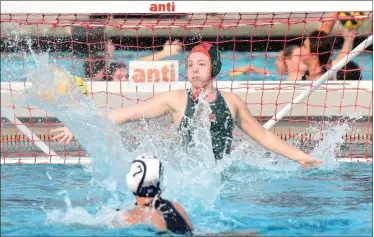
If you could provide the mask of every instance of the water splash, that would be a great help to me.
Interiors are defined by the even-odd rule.
[[[121,128],[105,118],[98,116],[98,112],[107,113],[105,109],[100,110],[94,103],[84,98],[79,88],[75,86],[73,78],[57,66],[48,64],[48,54],[33,56],[39,66],[37,72],[30,73],[27,78],[34,85],[27,90],[22,105],[32,105],[45,109],[56,117],[70,129],[81,144],[88,152],[92,159],[92,164],[84,170],[92,174],[93,180],[91,185],[104,187],[106,191],[111,194],[109,199],[99,203],[95,214],[82,207],[73,207],[66,193],[67,211],[57,210],[47,211],[47,222],[51,224],[61,223],[68,225],[85,225],[113,227],[124,223],[119,223],[121,219],[114,210],[120,206],[130,206],[133,202],[133,196],[129,194],[125,182],[125,175],[132,159],[141,153],[150,152],[158,156],[165,166],[165,187],[164,196],[168,199],[181,202],[189,214],[211,212],[221,215],[218,203],[222,194],[222,189],[227,182],[222,176],[228,175],[230,181],[235,180],[247,184],[249,191],[256,191],[250,182],[258,180],[286,179],[295,175],[300,175],[301,165],[268,151],[250,139],[246,139],[229,155],[220,162],[215,162],[211,144],[209,115],[211,110],[208,102],[200,98],[192,124],[195,128],[193,133],[191,146],[186,150],[178,145],[173,139],[167,140],[161,139],[154,134],[154,130],[165,130],[160,125],[152,126],[152,122],[146,121],[140,122],[144,135],[137,135],[139,145],[131,150],[124,147],[122,133],[125,137],[134,126],[127,129]],[[325,163],[322,169],[334,169],[336,165],[334,151],[343,142],[341,138],[344,133],[349,127],[344,124],[340,126],[333,125],[322,131],[324,139],[320,142],[312,152],[313,156],[324,159]],[[297,147],[301,145],[295,141],[288,141]],[[88,130],[92,132],[90,136],[86,136]]]
[[[209,103],[204,99],[204,95],[199,95],[201,96],[198,103],[190,126],[193,126],[192,138],[187,151],[188,156],[186,156],[182,166],[180,167],[184,178],[190,181],[185,183],[185,189],[191,191],[186,193],[192,197],[196,197],[201,198],[204,203],[206,208],[214,208],[214,203],[219,197],[221,181],[219,166],[216,166],[212,145],[210,131],[210,127],[211,123],[208,116],[212,113]],[[209,195],[206,194],[209,189]]]
[[[79,206],[75,207],[72,204],[69,196],[67,190],[59,193],[60,195],[64,195],[65,205],[66,203],[66,211],[59,209],[50,211],[46,211],[46,218],[44,224],[47,225],[52,225],[61,224],[73,226],[93,226],[96,228],[100,228],[104,229],[108,228],[123,227],[127,225],[120,216],[120,212],[116,212],[114,206],[116,202],[108,202],[108,204],[102,208],[95,214],[91,213],[84,208]]]
[[[320,169],[323,170],[335,170],[339,164],[336,160],[336,155],[338,152],[340,147],[344,142],[344,134],[350,130],[350,126],[346,123],[342,123],[338,125],[334,124],[327,124],[326,129],[321,131],[315,135],[315,139],[321,140],[315,147],[311,153],[312,156],[322,158],[324,163]]]
[[[350,117],[343,118],[337,124],[337,121],[333,122],[322,122],[324,130],[321,130],[321,124],[317,124],[306,129],[306,132],[313,134],[311,142],[315,141],[315,145],[310,152],[311,156],[322,160],[323,164],[318,170],[335,170],[340,163],[336,161],[339,154],[340,147],[344,144],[344,136],[347,132],[352,131],[353,121],[360,118],[356,113]],[[257,168],[275,171],[294,172],[302,169],[299,164],[287,158],[269,151],[265,149],[251,139],[248,139],[238,145],[236,150],[231,153],[231,163],[234,163],[240,160],[245,160],[246,163]],[[303,145],[298,136],[294,138],[296,139],[285,141],[293,146],[302,150],[304,150]]]
[[[196,129],[193,135],[194,144],[186,151],[177,147],[168,151],[162,149],[155,144],[156,139],[148,135],[144,136],[139,147],[131,152],[125,149],[121,143],[120,128],[111,121],[98,115],[101,111],[104,115],[108,110],[98,108],[93,102],[85,98],[74,82],[74,78],[57,65],[49,62],[48,54],[37,55],[33,53],[33,57],[37,66],[37,70],[27,74],[27,81],[32,83],[32,87],[28,88],[23,96],[14,103],[21,107],[29,105],[44,109],[57,118],[72,131],[76,138],[89,154],[92,160],[91,165],[84,170],[92,173],[92,184],[104,187],[106,191],[115,193],[120,192],[129,197],[125,200],[131,200],[132,196],[128,194],[125,178],[126,172],[133,158],[137,155],[149,151],[159,156],[166,168],[166,186],[165,195],[188,201],[192,205],[196,205],[200,200],[204,200],[206,207],[213,208],[219,193],[220,180],[219,175],[214,168],[215,162],[210,142],[205,142],[210,140],[210,123],[208,117],[210,110],[209,104],[203,101],[199,104],[195,117]],[[58,211],[53,211],[48,217],[53,221],[61,221],[67,224],[75,215],[89,217],[89,213],[85,213],[84,209],[78,207],[74,209],[69,204],[67,213],[63,214]],[[99,211],[106,213],[109,203],[99,202],[103,206]],[[100,217],[92,215],[91,223],[100,222]],[[110,205],[113,212],[113,206],[117,206],[121,203],[113,196],[116,205]],[[178,157],[178,162],[174,162],[176,157]],[[170,152],[176,152],[172,156]],[[91,131],[89,136],[87,131]]]
[[[115,167],[123,166],[127,167],[130,162],[128,153],[122,148],[118,127],[110,120],[99,116],[98,113],[106,113],[106,109],[100,109],[91,101],[84,97],[80,89],[75,83],[73,76],[69,74],[57,65],[50,65],[48,54],[34,55],[34,59],[38,65],[38,70],[32,72],[27,75],[27,81],[32,83],[32,87],[27,89],[25,93],[14,103],[19,105],[20,107],[28,105],[34,106],[45,109],[50,113],[56,117],[72,131],[77,139],[87,151],[92,159],[93,178],[103,183],[118,184],[119,190],[124,186],[118,182],[125,179],[124,172]]]

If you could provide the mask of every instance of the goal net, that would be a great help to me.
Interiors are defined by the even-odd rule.
[[[89,155],[75,138],[68,144],[59,144],[57,139],[53,140],[50,130],[65,125],[49,111],[31,106],[18,107],[13,102],[13,98],[22,94],[30,84],[26,79],[29,72],[35,70],[36,66],[33,56],[47,53],[50,60],[55,62],[70,74],[82,79],[87,84],[87,98],[94,101],[98,107],[121,108],[142,102],[163,91],[189,88],[186,73],[186,59],[192,47],[203,41],[214,43],[221,52],[222,68],[213,85],[219,89],[236,93],[245,101],[251,113],[263,125],[274,117],[276,121],[269,129],[288,142],[298,142],[298,147],[307,152],[343,123],[349,127],[336,138],[342,141],[336,150],[336,156],[339,161],[360,162],[372,162],[372,68],[373,60],[372,45],[367,45],[351,60],[357,68],[343,67],[330,71],[333,76],[299,102],[295,102],[290,110],[282,117],[277,117],[278,113],[304,91],[312,88],[323,73],[313,78],[314,72],[309,64],[309,75],[304,57],[306,40],[320,42],[328,38],[331,45],[330,60],[347,59],[346,55],[368,39],[372,34],[372,12],[364,12],[357,15],[350,13],[342,14],[327,12],[288,12],[273,13],[182,14],[177,13],[169,14],[1,14],[1,163],[89,163]],[[326,35],[309,36],[316,30],[326,31]],[[242,139],[243,134],[236,128],[234,139]],[[324,56],[311,53],[310,60]],[[342,50],[348,45],[348,51]],[[306,73],[306,80],[301,80]]]

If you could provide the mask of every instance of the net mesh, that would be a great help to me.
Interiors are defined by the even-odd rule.
[[[26,74],[36,66],[30,55],[31,51],[37,54],[48,52],[49,57],[71,74],[83,78],[88,87],[88,98],[94,100],[99,107],[118,108],[145,101],[162,90],[173,90],[173,86],[157,90],[157,84],[149,91],[145,91],[138,87],[129,87],[128,77],[114,74],[117,69],[115,63],[128,63],[135,60],[179,60],[179,77],[178,88],[187,88],[188,84],[185,71],[186,57],[193,46],[202,41],[214,43],[220,48],[223,67],[215,81],[215,88],[236,93],[245,101],[252,114],[263,124],[267,121],[305,89],[312,87],[313,81],[302,81],[300,75],[306,74],[301,60],[303,49],[291,59],[286,46],[294,45],[302,48],[309,34],[316,30],[328,31],[327,36],[317,36],[317,41],[328,37],[332,43],[330,59],[337,59],[342,50],[349,40],[350,51],[372,34],[372,12],[357,13],[359,19],[354,12],[341,13],[316,12],[310,13],[293,12],[287,13],[174,14],[1,14],[1,83],[2,109],[7,109],[12,112],[12,119],[1,116],[1,139],[2,163],[16,162],[23,163],[27,157],[29,163],[52,163],[54,155],[47,155],[36,145],[36,141],[27,137],[14,125],[24,125],[42,140],[62,158],[62,163],[84,161],[88,155],[75,139],[66,145],[51,139],[50,129],[64,125],[58,119],[49,115],[48,111],[30,106],[18,107],[12,103],[13,95],[23,92]],[[271,130],[284,140],[297,140],[301,142],[299,147],[307,152],[322,139],[320,135],[330,127],[346,123],[351,128],[343,135],[344,143],[337,152],[337,158],[349,161],[372,162],[372,45],[352,60],[360,67],[356,69],[343,68],[340,71],[346,74],[355,70],[360,72],[362,80],[348,80],[344,78],[327,82],[292,109],[288,115],[280,119]],[[295,80],[290,80],[290,75],[296,73],[299,77]],[[235,137],[242,140],[240,131],[235,131]],[[293,68],[285,62],[292,59]],[[345,27],[353,27],[347,34]]]

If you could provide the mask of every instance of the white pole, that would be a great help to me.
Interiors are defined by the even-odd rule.
[[[329,74],[334,71],[338,69],[340,69],[346,64],[351,61],[354,57],[361,53],[367,47],[372,44],[372,35],[369,37],[349,53],[342,59],[337,63],[328,71],[319,78],[315,83],[315,85],[307,89],[293,100],[293,102],[288,104],[271,119],[263,125],[265,129],[269,129],[273,126],[274,126],[276,122],[283,118],[289,111],[299,103],[304,100],[307,96],[315,90],[321,85],[329,78]]]
[[[34,140],[36,145],[44,152],[48,155],[51,155],[57,157],[55,158],[60,158],[58,155],[33,133],[30,129],[25,126],[17,117],[13,116],[12,112],[7,108],[2,108],[2,114],[5,115],[6,118],[12,122],[14,121],[15,122],[15,126],[29,138],[29,139]]]

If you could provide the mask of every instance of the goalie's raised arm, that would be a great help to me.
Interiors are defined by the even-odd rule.
[[[144,118],[156,118],[165,115],[170,112],[170,107],[168,102],[173,96],[173,90],[168,92],[163,92],[154,96],[150,99],[146,101],[129,107],[123,108],[113,109],[106,113],[98,112],[98,115],[104,119],[109,119],[113,121],[117,124],[122,124],[127,122],[132,121],[140,120]],[[66,126],[49,131],[53,134],[57,134],[51,139],[57,139],[61,138],[60,143],[66,142],[67,145],[72,139],[73,135]]]

